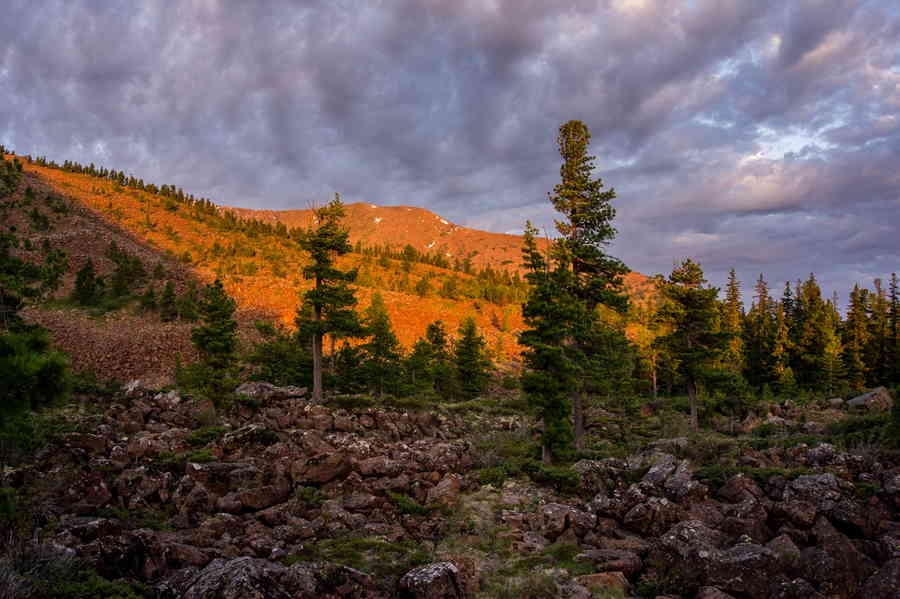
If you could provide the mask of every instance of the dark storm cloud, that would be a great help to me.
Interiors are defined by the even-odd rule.
[[[823,283],[841,290],[900,268],[900,178],[900,15],[891,0],[799,0],[792,2],[730,0],[480,1],[287,2],[29,2],[13,0],[0,27],[0,141],[20,151],[113,166],[150,180],[172,182],[226,204],[276,208],[302,207],[340,190],[347,201],[423,205],[459,223],[501,231],[519,231],[526,217],[549,229],[554,216],[545,198],[559,176],[554,134],[560,122],[577,117],[590,125],[600,175],[619,192],[616,251],[631,267],[650,273],[669,270],[674,259],[695,256],[717,283],[732,265],[747,283],[764,271],[774,284],[815,271]]]

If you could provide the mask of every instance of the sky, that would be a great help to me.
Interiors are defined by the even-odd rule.
[[[616,191],[618,237],[608,251],[647,275],[670,272],[674,262],[689,257],[701,263],[711,283],[722,285],[730,267],[736,269],[747,297],[761,272],[778,296],[784,282],[815,273],[827,297],[836,290],[843,305],[854,282],[866,286],[900,268],[900,4],[893,0],[596,0],[592,1],[490,0],[155,1],[6,0],[0,34],[0,141],[17,152],[105,165],[157,183],[172,183],[222,204],[267,209],[303,209],[340,191],[346,202],[422,206],[462,225],[499,232],[521,232],[526,219],[551,230],[555,216],[547,195],[559,180],[558,127],[575,118],[590,127],[597,176]]]

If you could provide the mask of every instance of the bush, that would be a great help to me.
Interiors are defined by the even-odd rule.
[[[70,388],[70,379],[67,361],[63,355],[49,349],[49,341],[46,331],[40,327],[23,325],[16,330],[0,336],[0,428],[4,428],[7,421],[20,412],[40,408],[66,396]]]

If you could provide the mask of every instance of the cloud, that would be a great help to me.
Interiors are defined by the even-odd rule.
[[[632,267],[649,273],[667,271],[674,260],[690,254],[704,265],[711,280],[721,283],[731,265],[749,282],[762,270],[773,280],[793,279],[814,269],[822,281],[844,291],[857,280],[883,276],[900,266],[900,182],[897,174],[900,140],[900,14],[890,0],[700,1],[585,0],[551,3],[534,0],[403,0],[387,3],[269,1],[261,4],[224,1],[118,3],[13,1],[5,6],[0,54],[0,141],[20,151],[113,166],[150,180],[173,183],[223,203],[251,207],[296,208],[340,190],[348,201],[421,205],[459,223],[501,231],[520,230],[526,217],[548,228],[555,217],[545,197],[559,178],[555,131],[566,119],[583,119],[591,128],[599,175],[619,193],[616,252]]]

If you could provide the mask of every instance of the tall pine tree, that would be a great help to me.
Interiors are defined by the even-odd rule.
[[[313,281],[313,288],[304,293],[296,320],[301,338],[309,339],[313,360],[313,400],[320,401],[322,397],[323,337],[328,334],[339,334],[343,336],[357,336],[361,330],[358,317],[353,308],[356,304],[354,292],[350,285],[356,278],[357,270],[341,271],[335,266],[335,258],[351,251],[352,247],[349,241],[349,233],[341,224],[346,211],[338,193],[329,204],[314,211],[317,226],[304,232],[300,239],[300,247],[309,252],[312,262],[303,271],[304,278]]]

